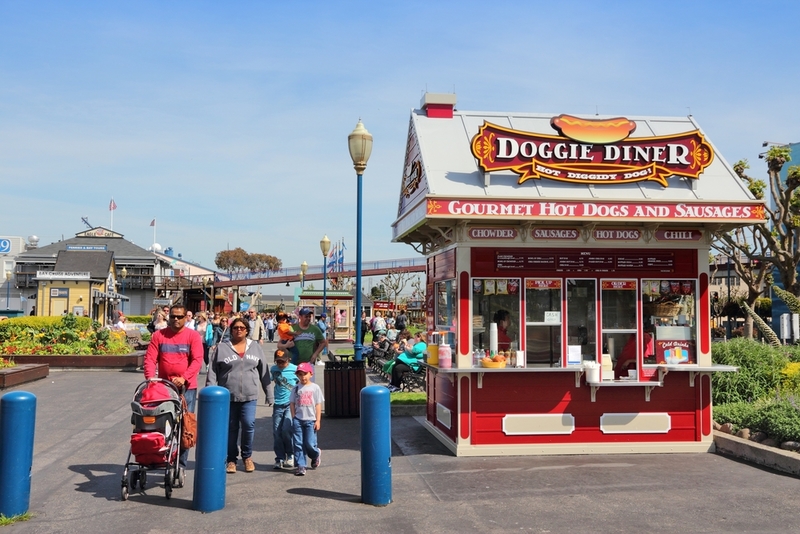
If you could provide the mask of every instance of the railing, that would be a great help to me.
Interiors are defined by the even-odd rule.
[[[424,257],[415,258],[362,262],[362,270],[385,269],[415,267],[424,267],[426,260]],[[255,272],[251,271],[238,273],[227,273],[227,280],[248,280],[255,278],[286,277],[287,276],[299,276],[300,271],[299,267],[284,268],[277,271],[263,271]],[[335,277],[337,272],[346,271],[355,271],[357,266],[356,262],[348,262],[343,264],[336,264],[336,270],[332,272],[329,268],[328,275]],[[313,274],[323,274],[323,265],[308,266],[306,276]],[[225,281],[226,279],[218,274],[217,281]]]

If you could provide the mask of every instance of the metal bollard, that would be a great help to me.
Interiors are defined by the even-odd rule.
[[[29,507],[31,484],[31,472],[33,456],[36,406],[36,397],[32,393],[19,391],[8,393],[0,399],[0,515],[11,517],[26,513]]]
[[[195,457],[195,473],[193,489],[193,509],[202,512],[212,512],[224,508],[226,488],[226,468],[228,426],[230,406],[230,394],[227,389],[217,386],[209,386],[200,390],[198,398],[198,433]]]
[[[391,459],[391,423],[390,394],[387,388],[380,386],[369,386],[361,389],[361,490],[363,503],[378,506],[387,506],[392,500]]]

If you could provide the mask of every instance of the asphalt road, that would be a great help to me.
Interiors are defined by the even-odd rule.
[[[637,455],[484,458],[454,458],[412,417],[393,418],[392,503],[384,508],[360,504],[360,422],[356,419],[323,419],[319,440],[324,453],[322,467],[302,478],[272,468],[270,407],[258,406],[254,460],[258,466],[255,473],[240,472],[227,477],[225,509],[209,514],[192,511],[192,454],[186,487],[175,491],[171,500],[165,499],[162,485],[152,485],[145,495],[134,493],[126,503],[120,500],[120,477],[129,446],[131,395],[142,377],[139,373],[102,371],[52,371],[49,378],[17,388],[36,394],[38,404],[30,511],[32,520],[1,529],[5,533],[77,532],[84,534],[115,532],[292,532],[546,532],[796,532],[800,480],[713,454]]]

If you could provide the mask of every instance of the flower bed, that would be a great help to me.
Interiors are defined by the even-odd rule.
[[[62,318],[42,317],[26,317],[10,319],[0,325],[0,354],[15,357],[22,355],[127,355],[133,352],[133,348],[128,341],[124,331],[106,329],[96,322],[88,323],[86,318],[77,318],[69,313]]]

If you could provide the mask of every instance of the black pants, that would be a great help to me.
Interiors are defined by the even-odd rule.
[[[392,377],[389,385],[400,388],[401,383],[403,374],[411,371],[410,366],[400,361],[397,361],[392,369]]]
[[[275,329],[268,329],[267,331],[268,335],[268,339],[270,343],[274,342],[274,339]]]

